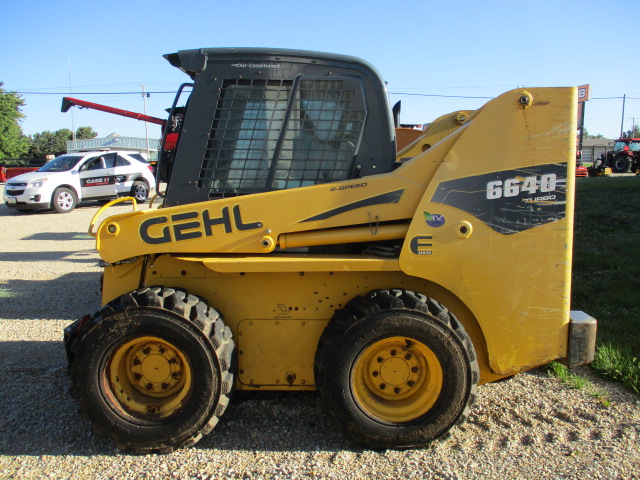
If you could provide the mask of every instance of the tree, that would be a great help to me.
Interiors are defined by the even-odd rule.
[[[2,87],[4,83],[0,81],[0,159],[13,158],[19,158],[28,152],[29,148],[29,139],[25,137],[20,126],[20,121],[25,117],[20,110],[24,104],[24,100],[17,93],[5,91]]]
[[[58,156],[67,153],[67,142],[72,140],[72,131],[65,128],[54,132],[46,131],[34,134],[31,138],[30,156],[33,158],[43,158],[47,155],[51,155]],[[96,138],[97,134],[90,126],[83,126],[76,129],[76,140]]]
[[[32,145],[30,151],[32,158],[43,158],[47,155],[59,156],[67,152],[67,147],[66,142],[72,140],[72,131],[68,129],[61,129],[54,132],[48,131],[34,134],[31,140]]]
[[[72,141],[72,131],[65,128],[54,132],[46,131],[34,134],[31,140],[30,154],[32,158],[43,158],[47,155],[59,156],[67,152],[67,141]],[[97,137],[97,133],[89,126],[83,126],[76,130],[76,140],[89,139]]]
[[[605,138],[604,135],[600,134],[598,134],[594,135],[589,133],[585,127],[583,130],[584,139],[585,138],[592,138],[596,139],[601,138]]]
[[[97,137],[98,135],[91,127],[87,126],[82,126],[84,127],[79,127],[76,131],[76,140],[91,139]]]

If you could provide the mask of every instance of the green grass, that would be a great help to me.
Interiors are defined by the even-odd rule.
[[[635,393],[640,394],[640,362],[636,356],[629,350],[624,348],[618,348],[608,343],[598,344],[597,354],[592,366],[596,371],[612,379],[621,381],[634,391]]]
[[[598,332],[596,358],[592,367],[602,375],[619,381],[640,395],[640,308],[640,176],[602,177],[577,179],[576,195],[572,309],[584,311],[598,319]]]
[[[603,406],[607,407],[610,405],[610,401],[606,393],[597,387],[585,377],[571,372],[567,367],[557,362],[552,362],[545,366],[546,372],[559,378],[562,382],[575,389],[579,389],[587,391],[590,395],[599,400]]]

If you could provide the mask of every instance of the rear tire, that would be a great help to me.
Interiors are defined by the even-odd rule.
[[[51,204],[53,209],[58,213],[67,213],[72,211],[75,207],[77,203],[77,197],[75,193],[70,189],[65,187],[59,187],[53,192]]]
[[[149,189],[146,183],[142,181],[135,181],[132,186],[131,195],[135,198],[138,203],[143,203],[148,199]]]
[[[155,451],[167,453],[184,446],[191,446],[212,430],[227,407],[233,385],[232,358],[234,345],[229,328],[224,325],[217,312],[206,305],[203,300],[184,291],[157,287],[142,289],[123,296],[111,302],[91,318],[77,321],[64,331],[73,385],[72,393],[79,403],[81,412],[89,418],[96,433],[111,438],[121,450],[143,453]]]
[[[475,399],[479,370],[473,345],[457,319],[438,303],[420,294],[403,290],[379,290],[353,300],[342,310],[337,311],[321,338],[316,356],[316,385],[325,406],[336,422],[355,440],[377,449],[412,447],[419,447],[446,435],[453,426],[464,422]]]
[[[616,173],[624,173],[629,170],[630,162],[628,156],[624,155],[617,155],[613,160],[613,165],[612,170]]]

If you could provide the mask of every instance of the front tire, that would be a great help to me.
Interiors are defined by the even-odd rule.
[[[75,193],[71,189],[64,187],[58,187],[54,192],[52,196],[52,201],[51,203],[54,210],[58,213],[67,213],[72,211],[75,207],[77,203],[77,197]]]
[[[91,421],[95,432],[111,438],[120,449],[142,453],[156,451],[167,453],[184,446],[191,446],[214,428],[227,405],[233,384],[232,360],[233,342],[229,328],[224,325],[217,312],[206,305],[203,300],[180,290],[158,288],[140,289],[111,302],[90,319],[81,320],[66,328],[65,337],[73,385],[72,391],[83,412]]]
[[[414,447],[419,447],[446,435],[453,426],[464,422],[475,399],[479,370],[472,343],[457,319],[438,303],[420,294],[403,290],[379,290],[353,300],[333,318],[321,338],[316,358],[316,384],[326,408],[333,416],[335,421],[355,440],[376,449]]]

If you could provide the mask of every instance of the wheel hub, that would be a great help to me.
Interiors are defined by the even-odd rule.
[[[182,365],[174,349],[163,342],[150,342],[142,343],[129,351],[127,358],[129,378],[133,387],[142,393],[154,396],[163,396],[171,394],[183,384]]]
[[[374,380],[372,384],[378,392],[378,394],[386,398],[397,399],[403,396],[419,386],[426,372],[426,368],[419,361],[419,356],[410,351],[398,352],[394,348],[390,349],[388,358],[378,357],[375,362],[379,364],[379,370],[373,364],[370,371],[373,379],[379,378],[378,383]]]
[[[433,351],[424,344],[404,337],[391,337],[379,341],[366,348],[356,362],[352,374],[353,390],[360,404],[370,413],[385,420],[396,422],[410,421],[426,413],[434,404],[441,392],[443,377],[440,363]]]
[[[110,387],[108,391],[115,405],[122,410],[139,418],[165,418],[179,411],[191,388],[191,368],[183,352],[169,343],[157,337],[137,337],[118,346],[106,366],[108,379]]]
[[[384,361],[380,366],[380,379],[386,384],[396,386],[405,384],[409,376],[410,370],[407,362],[399,358],[391,358]]]
[[[70,208],[72,204],[72,200],[71,195],[65,192],[61,193],[58,197],[58,203],[62,209],[68,209]]]
[[[377,345],[375,359],[371,359],[368,363],[367,373],[368,377],[365,381],[371,391],[380,397],[389,400],[398,400],[405,397],[415,389],[419,389],[428,375],[427,366],[424,362],[423,357],[412,349],[413,342],[407,342],[403,345],[396,341],[385,345]]]
[[[135,187],[134,193],[134,197],[139,201],[143,201],[146,199],[147,195],[147,188],[141,185],[139,185]]]

